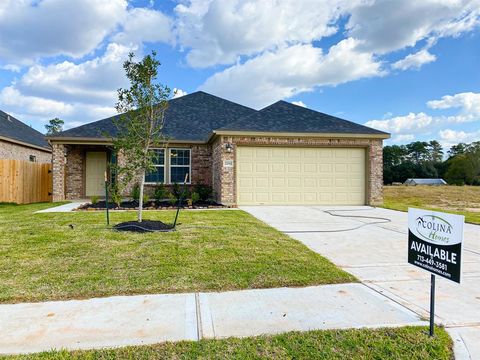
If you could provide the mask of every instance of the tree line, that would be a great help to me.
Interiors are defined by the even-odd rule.
[[[450,184],[459,185],[480,185],[480,141],[473,142],[469,144],[464,143],[460,143],[451,147],[446,154],[444,154],[444,149],[438,141],[433,140],[428,142],[420,141],[416,141],[406,145],[395,145],[385,146],[383,150],[384,176],[384,184],[391,184],[394,182],[403,182],[409,178],[442,178]]]

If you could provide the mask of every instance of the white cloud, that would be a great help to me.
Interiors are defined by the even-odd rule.
[[[335,21],[362,0],[330,0],[326,1],[310,0],[303,0],[300,5],[297,0],[278,0],[264,1],[242,0],[191,0],[183,2],[174,9],[178,19],[176,26],[178,31],[179,41],[182,46],[188,49],[187,58],[190,65],[197,67],[204,67],[220,64],[230,64],[235,62],[239,56],[244,55],[249,56],[290,44],[306,44],[338,32]]]
[[[414,69],[419,69],[423,65],[432,62],[436,60],[436,56],[430,53],[427,49],[423,49],[413,54],[409,54],[404,58],[392,64],[392,68],[401,70],[405,70],[413,68]]]
[[[56,116],[66,120],[66,127],[69,127],[69,121],[75,121],[75,124],[83,123],[116,114],[114,106],[117,100],[116,89],[128,85],[122,66],[123,62],[131,49],[125,46],[112,43],[107,48],[103,56],[77,64],[67,61],[46,66],[34,65],[18,80],[3,89],[0,93],[0,106],[18,114],[22,118],[31,119],[41,123],[46,118],[52,118]]]
[[[454,141],[459,142],[463,142],[468,139],[473,139],[474,135],[478,140],[478,136],[480,133],[480,131],[468,133],[464,131],[457,131],[450,129],[444,129],[446,130],[441,130],[439,131],[439,135],[442,140],[445,140],[450,142]]]
[[[131,49],[125,46],[111,43],[102,56],[77,64],[67,61],[46,66],[38,65],[33,66],[13,85],[25,95],[46,97],[69,102],[81,102],[101,104],[113,104],[116,99],[116,89],[127,84],[122,65]]]
[[[17,73],[21,71],[21,67],[17,65],[13,64],[5,64],[7,65],[0,66],[0,69],[9,71],[13,72],[17,72]]]
[[[392,138],[391,142],[396,143],[408,143],[414,141],[415,137],[413,134],[404,134],[402,135],[398,135]]]
[[[114,30],[117,24],[117,19],[122,18],[127,6],[127,0],[45,0],[41,1],[15,0],[3,0],[3,6],[0,10],[0,58],[6,61],[25,64],[31,64],[41,56],[67,55],[73,57],[81,57],[91,52],[102,42],[104,38]]]
[[[366,126],[389,132],[394,135],[391,141],[400,143],[414,140],[414,135],[422,135],[431,134],[437,130],[442,144],[447,147],[459,142],[470,142],[480,138],[480,131],[468,132],[449,129],[445,129],[446,126],[464,123],[468,121],[480,121],[480,94],[468,92],[444,96],[439,100],[427,101],[427,106],[433,109],[442,110],[455,108],[459,109],[459,113],[451,115],[430,115],[423,112],[417,113],[412,112],[403,116],[398,116],[380,120],[371,120],[365,123]]]
[[[47,116],[50,114],[63,114],[67,115],[71,113],[73,109],[71,105],[58,101],[32,96],[24,96],[16,89],[10,86],[2,89],[0,93],[0,103],[17,113],[40,115]]]
[[[307,108],[306,104],[302,101],[292,101],[292,104],[306,108]]]
[[[187,92],[181,89],[175,88],[173,90],[173,98],[178,98],[184,96],[188,94]]]
[[[0,61],[19,65],[31,65],[43,57],[66,56],[78,59],[90,54],[108,40],[124,45],[140,47],[145,42],[174,42],[173,20],[160,11],[149,8],[141,8],[129,7],[127,0],[2,0],[0,7]]]
[[[388,119],[382,120],[371,120],[365,123],[365,125],[376,129],[396,134],[403,134],[413,132],[417,132],[420,130],[424,130],[430,126],[431,126],[434,121],[434,118],[422,112],[418,113],[410,113],[404,116],[399,116]]]
[[[123,22],[123,30],[112,38],[114,41],[122,44],[140,44],[143,42],[163,42],[167,43],[173,41],[173,37],[172,28],[173,24],[172,20],[161,12],[156,10],[141,8],[133,8],[127,13]]]
[[[335,85],[365,77],[380,76],[384,74],[380,63],[370,54],[356,51],[357,42],[353,39],[346,39],[331,47],[327,54],[323,54],[322,50],[311,45],[296,45],[280,49],[276,51],[268,51],[259,56],[240,64],[235,65],[215,74],[206,80],[201,89],[253,107],[259,108],[268,105],[274,101],[290,97],[305,91],[310,91],[320,85]]]
[[[424,49],[413,53],[391,65],[395,69],[419,68],[424,64],[435,61],[436,57],[428,51],[440,37],[455,36],[472,29],[479,24],[480,0],[402,0],[358,0],[354,1],[334,0],[323,1],[307,0],[298,5],[298,1],[288,0],[254,1],[250,0],[184,0],[175,8],[178,43],[185,52],[188,64],[194,67],[206,67],[220,65],[231,65],[210,77],[200,88],[255,107],[260,107],[273,100],[284,98],[325,85],[335,85],[371,76],[383,75],[380,56],[403,48],[416,46],[421,41],[427,42]],[[347,37],[328,49],[319,49],[316,41],[339,32],[338,21],[342,17],[349,17],[345,33]],[[347,50],[348,54],[344,60],[334,54]],[[305,76],[301,67],[306,68],[310,76]]]
[[[297,0],[288,0],[254,1],[250,0],[185,0],[175,8],[179,41],[182,46],[187,49],[187,60],[191,66],[201,67],[235,63],[239,56],[254,56],[265,51],[288,45],[307,44],[338,32],[336,21],[342,16],[350,16],[347,25],[347,35],[360,41],[363,50],[371,53],[382,54],[416,45],[419,41],[426,40],[431,45],[439,38],[447,36],[456,36],[472,29],[479,24],[480,6],[479,0],[401,0],[357,0],[353,1],[339,0],[318,1],[314,0],[303,0],[300,7]]]
[[[480,4],[479,0],[404,0],[400,1],[394,0],[384,1],[365,1],[362,5],[353,8],[347,25],[348,35],[364,41],[362,45],[364,50],[382,54],[416,45],[420,41],[426,39],[431,43],[440,37],[451,36],[457,36],[462,33],[471,30],[479,24]]]
[[[444,96],[439,100],[434,100],[427,102],[427,106],[433,109],[444,109],[459,108],[465,114],[470,115],[474,117],[480,118],[480,93],[465,92],[452,95],[448,95]]]
[[[480,137],[480,130],[471,132],[459,131],[454,130],[450,129],[439,130],[438,134],[440,137],[440,142],[444,147],[448,148],[452,146],[461,142],[466,143],[470,143],[475,141],[479,141]]]

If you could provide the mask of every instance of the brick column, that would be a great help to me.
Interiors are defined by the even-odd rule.
[[[65,152],[65,146],[62,144],[57,144],[53,143],[52,146],[52,161],[53,183],[53,202],[65,200],[65,167],[66,163]]]
[[[221,137],[216,140],[212,146],[212,187],[216,197],[216,201],[226,205],[236,205],[235,180],[235,153],[236,147],[231,137]],[[227,143],[233,144],[233,150],[229,153],[225,147]]]
[[[383,144],[382,140],[372,140],[369,149],[369,185],[368,204],[373,206],[382,205],[383,203]]]

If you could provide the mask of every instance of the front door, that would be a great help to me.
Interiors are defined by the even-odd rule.
[[[86,152],[86,197],[95,196],[105,196],[105,173],[107,169],[107,152]]]

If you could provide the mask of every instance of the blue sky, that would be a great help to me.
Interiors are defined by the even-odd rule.
[[[0,5],[0,108],[42,132],[48,119],[60,116],[71,127],[113,115],[117,88],[127,85],[121,65],[130,50],[140,56],[156,49],[161,62],[160,81],[179,90],[177,96],[201,89],[254,108],[261,108],[281,99],[393,133],[390,143],[437,139],[447,147],[459,142],[480,140],[480,0],[324,0],[278,0],[262,1],[218,0],[139,1],[113,0],[3,0]]]

